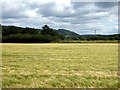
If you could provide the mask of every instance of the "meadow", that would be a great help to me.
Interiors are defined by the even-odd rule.
[[[64,88],[94,88],[118,88],[118,44],[116,43],[81,43],[83,44],[77,43],[58,43],[28,44],[23,44],[7,43],[3,43],[2,46],[2,87],[5,88]]]

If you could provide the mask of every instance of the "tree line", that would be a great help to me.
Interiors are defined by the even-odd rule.
[[[84,40],[88,41],[101,40],[120,40],[120,34],[108,35],[83,35],[77,36],[75,35],[67,37],[63,34],[61,34],[55,30],[46,25],[43,26],[42,29],[38,29],[26,27],[25,28],[21,27],[11,26],[3,26],[2,24],[1,28],[2,26],[2,42],[5,43],[3,42],[8,43],[43,43],[58,42],[62,40],[79,40],[83,41]]]
[[[33,28],[26,27],[26,28],[19,27],[13,26],[2,26],[2,40],[3,44],[4,42],[9,43],[45,43],[54,42],[58,42],[60,40],[64,40],[64,36],[55,31],[51,28],[48,28],[50,27],[46,25],[42,27],[42,30]]]
[[[67,40],[84,40],[88,41],[101,40],[120,40],[120,34],[115,34],[113,35],[95,35],[97,36],[93,35],[90,36],[88,35],[89,36],[85,35],[77,36],[73,37],[75,36],[71,37],[68,37]]]

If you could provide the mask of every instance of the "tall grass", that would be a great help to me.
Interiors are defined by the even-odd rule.
[[[77,44],[71,43],[61,43],[39,44],[13,44],[9,43],[9,44],[4,43],[3,45],[2,56],[2,70],[3,74],[2,78],[3,78],[2,82],[3,88],[64,88],[89,88],[118,88],[118,44],[110,43],[105,43],[83,44],[75,43]]]

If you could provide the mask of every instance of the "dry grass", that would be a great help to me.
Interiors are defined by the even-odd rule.
[[[12,88],[40,88],[47,88],[58,87],[56,88],[63,87],[77,87],[75,88],[84,87],[90,87],[94,88],[98,87],[107,88],[117,88],[118,86],[118,73],[117,75],[118,67],[118,46],[119,45],[110,43],[111,44],[102,44],[98,43],[94,44],[81,44],[77,43],[71,44],[72,43],[66,44],[59,44],[55,43],[49,44],[10,44],[12,43],[6,44],[7,43],[3,44],[2,57],[2,62],[3,80],[2,85],[3,83],[3,88],[9,87]]]

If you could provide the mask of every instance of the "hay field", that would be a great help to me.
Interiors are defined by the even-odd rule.
[[[4,43],[2,47],[2,74],[3,72],[2,81],[2,87],[5,88],[57,88],[63,87],[68,88],[88,88],[86,87],[93,88],[117,88],[118,86],[118,44],[106,43],[101,43],[81,44],[77,43],[71,44],[73,43],[65,44],[52,43],[50,44],[18,44]]]

